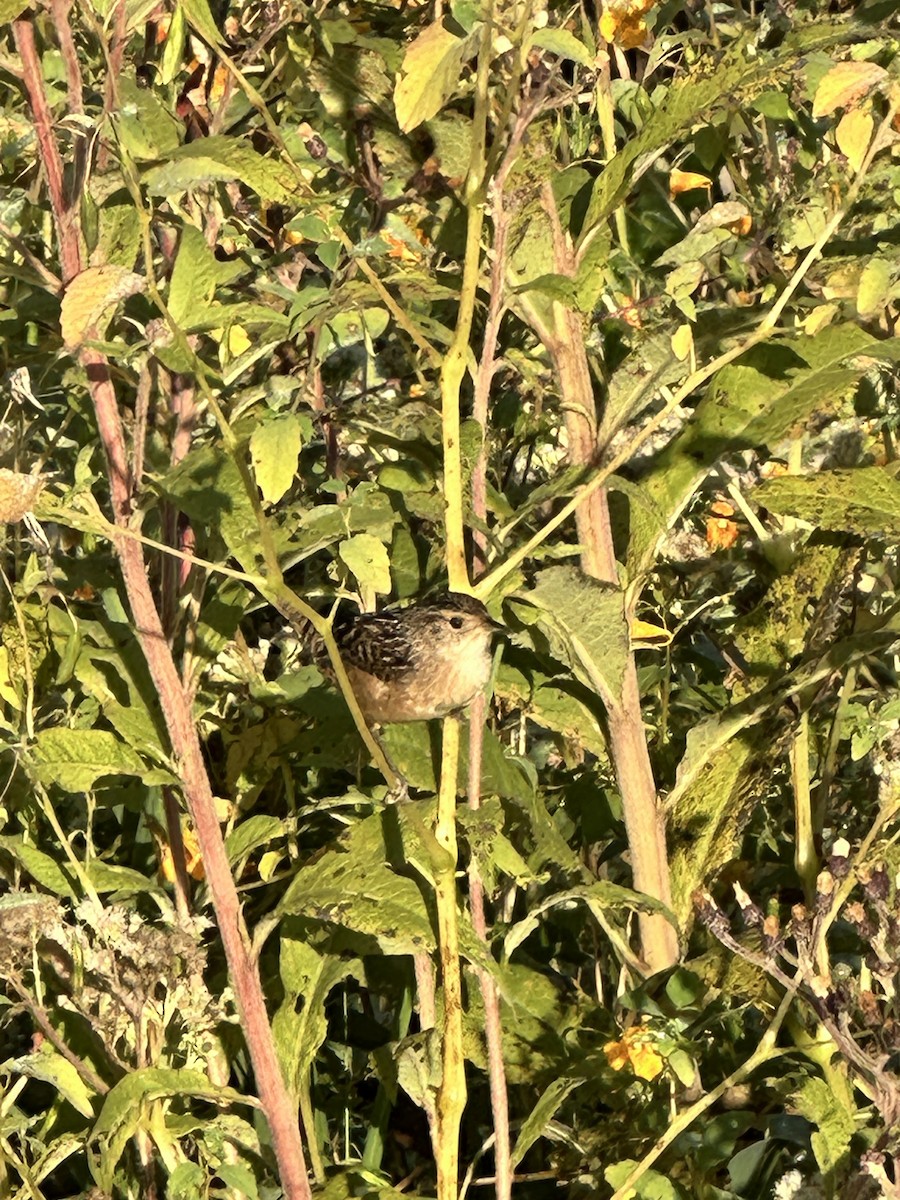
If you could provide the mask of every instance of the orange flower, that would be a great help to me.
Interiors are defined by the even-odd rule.
[[[669,193],[671,198],[688,191],[702,189],[709,192],[712,186],[712,181],[707,177],[701,174],[683,171],[677,168],[670,171],[669,182]]]
[[[618,1071],[629,1065],[634,1075],[641,1079],[652,1080],[662,1072],[664,1063],[656,1048],[656,1039],[651,1029],[645,1025],[635,1025],[625,1031],[620,1041],[607,1043],[603,1048],[612,1069]]]
[[[707,518],[706,527],[706,541],[711,550],[730,549],[738,539],[739,533],[737,524],[730,519],[734,514],[734,507],[726,501],[716,501],[711,507],[711,516]]]
[[[204,866],[196,834],[192,826],[182,821],[182,832],[187,872],[194,879],[198,881],[205,878]],[[175,875],[174,861],[171,849],[167,844],[160,848],[160,874],[165,881],[174,883]]]

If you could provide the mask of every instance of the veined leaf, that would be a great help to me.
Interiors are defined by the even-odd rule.
[[[401,129],[408,132],[436,115],[457,88],[463,65],[476,51],[481,28],[477,24],[467,36],[461,38],[437,22],[425,29],[407,49],[394,94],[394,102],[397,119]]]

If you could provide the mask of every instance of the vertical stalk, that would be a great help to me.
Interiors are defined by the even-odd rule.
[[[790,750],[791,774],[795,813],[795,839],[794,858],[795,868],[803,886],[806,905],[814,904],[818,863],[814,840],[809,765],[809,722],[808,713],[804,711],[800,717]]]
[[[495,1185],[496,1200],[511,1200],[512,1170],[507,1087],[502,1045],[502,1028],[499,993],[494,980],[486,970],[479,968],[477,972],[484,1009],[490,1095],[494,1129]],[[485,708],[484,696],[477,696],[470,706],[468,800],[470,809],[477,810],[480,806],[481,769]],[[469,864],[469,906],[475,933],[484,944],[488,943],[483,884],[473,855]]]
[[[120,534],[113,538],[136,635],[158,694],[174,761],[178,764],[182,790],[192,818],[205,863],[207,879],[262,1108],[268,1122],[284,1195],[290,1200],[309,1200],[310,1191],[297,1119],[278,1064],[259,973],[232,876],[191,706],[166,638],[152,592],[140,544]],[[35,123],[40,160],[44,168],[58,238],[63,280],[66,284],[82,271],[82,250],[75,216],[64,195],[62,165],[44,89],[42,65],[35,43],[33,20],[25,18],[13,21],[13,32],[22,63],[22,77]],[[77,356],[86,376],[106,459],[113,516],[116,526],[126,529],[131,516],[133,482],[125,445],[124,432],[107,360],[96,350],[84,349]],[[66,11],[60,7],[53,12],[57,23],[66,22]],[[69,42],[64,31],[59,38],[63,54]],[[71,81],[75,75],[74,66],[68,74]]]
[[[456,876],[458,854],[456,828],[457,779],[459,755],[460,726],[455,718],[449,717],[443,721],[443,753],[435,837],[447,854],[446,860],[434,874],[443,1005],[443,1025],[441,1041],[442,1074],[437,1096],[437,1143],[435,1148],[437,1171],[437,1200],[457,1200],[460,1127],[466,1099],[463,1041],[461,972],[460,968]]]

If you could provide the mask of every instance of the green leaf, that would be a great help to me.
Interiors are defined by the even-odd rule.
[[[168,86],[174,82],[182,66],[185,45],[187,34],[187,24],[185,14],[185,5],[180,0],[176,0],[168,30],[160,66],[159,78],[161,83]]]
[[[437,790],[433,752],[429,730],[427,724],[414,722],[387,726],[381,736],[388,754],[400,772],[413,787],[433,792]],[[485,729],[483,742],[481,788],[484,795],[494,795],[527,801],[533,793],[533,783],[523,763],[506,754],[503,745],[491,729]],[[468,759],[468,727],[462,730],[458,782],[459,793],[464,793],[467,785]]]
[[[160,480],[158,486],[199,528],[209,530],[221,536],[230,552],[246,571],[254,571],[260,554],[258,525],[254,511],[235,463],[231,456],[217,446],[203,446],[191,451],[179,465]]]
[[[776,54],[761,51],[758,45],[750,45],[750,34],[738,40],[715,60],[710,56],[699,60],[688,75],[675,79],[666,89],[660,89],[661,100],[636,137],[630,138],[608,163],[596,180],[583,226],[585,237],[590,236],[612,213],[636,181],[652,167],[659,157],[678,136],[686,133],[717,111],[730,108],[736,101],[746,106],[763,91],[771,88],[774,79],[790,71],[791,65],[818,46],[828,46],[848,35],[836,26],[824,24],[807,26],[783,39]]]
[[[296,186],[289,169],[276,158],[262,156],[244,141],[222,135],[216,135],[186,144],[168,153],[164,163],[148,168],[143,175],[143,180],[151,194],[173,197],[195,187],[217,182],[229,183],[240,182],[252,190],[263,200],[274,204],[291,202]]]
[[[302,441],[301,419],[295,414],[285,414],[267,419],[256,426],[250,438],[250,453],[256,480],[265,501],[271,504],[277,503],[290,488],[296,475]]]
[[[170,282],[167,301],[170,314],[174,322],[186,329],[194,328],[208,311],[213,300],[216,286],[234,277],[242,268],[231,263],[219,263],[200,230],[190,225],[185,225],[182,232]],[[214,310],[212,315],[223,321],[223,312]]]
[[[98,1182],[111,1194],[113,1190],[113,1180],[118,1163],[129,1141],[146,1120],[147,1109],[153,1102],[173,1097],[198,1097],[209,1103],[221,1105],[246,1102],[245,1097],[232,1089],[213,1083],[199,1071],[188,1069],[144,1068],[130,1072],[109,1091],[91,1135],[92,1140],[100,1143]]]
[[[394,105],[399,126],[405,133],[435,116],[458,87],[463,64],[476,52],[480,27],[476,26],[466,37],[459,37],[437,22],[425,29],[406,50],[400,75],[394,91]]]
[[[225,841],[226,850],[230,863],[234,864],[257,848],[281,837],[284,833],[284,824],[276,817],[257,813],[240,822],[228,835]]]
[[[42,887],[60,897],[71,897],[76,895],[66,871],[53,858],[16,836],[0,836],[0,846],[11,854],[32,879]]]
[[[743,732],[706,758],[704,768],[680,794],[677,805],[670,810],[669,823],[672,905],[681,930],[689,929],[694,915],[693,895],[698,888],[711,885],[719,873],[735,856],[746,824],[767,781],[768,772],[761,774],[757,768],[756,756],[764,751],[768,739]]]
[[[363,977],[362,965],[357,959],[345,959],[338,955],[323,955],[301,938],[285,936],[281,939],[280,962],[281,976],[286,995],[271,1024],[283,1074],[292,1095],[296,1097],[307,1082],[307,1074],[328,1034],[328,1023],[325,1008],[329,994],[338,983],[352,975]]]
[[[629,639],[624,616],[623,595],[619,588],[593,580],[575,567],[561,566],[544,569],[537,574],[534,587],[526,598],[542,610],[542,622],[561,636],[563,652],[573,667],[581,671],[604,701],[615,703],[620,695],[629,653]]]
[[[850,1095],[843,1095],[828,1082],[821,1078],[809,1077],[804,1080],[792,1098],[798,1112],[819,1128],[811,1137],[811,1145],[819,1168],[823,1175],[833,1178],[836,1171],[843,1166],[848,1164],[852,1139],[856,1132],[858,1116]]]
[[[776,513],[801,519],[820,529],[884,537],[895,541],[900,534],[900,484],[884,467],[865,467],[856,469],[823,471],[813,476],[786,476],[769,480],[754,490],[753,497],[759,504]]]
[[[118,106],[113,116],[116,134],[126,152],[134,159],[139,162],[156,160],[176,150],[180,146],[183,129],[180,124],[161,102],[153,90],[140,87],[134,78],[123,72],[117,80]]]
[[[143,760],[132,748],[119,740],[113,733],[101,730],[56,728],[38,731],[29,753],[29,764],[32,775],[46,785],[55,784],[70,792],[85,792],[97,787],[100,780],[106,780],[105,786],[111,786],[116,776],[126,775],[141,777],[147,771]]]
[[[546,1088],[529,1115],[522,1124],[511,1157],[511,1164],[514,1169],[522,1160],[529,1149],[544,1133],[566,1097],[582,1083],[583,1079],[563,1077],[552,1081]]]
[[[187,1161],[179,1163],[170,1174],[166,1183],[166,1193],[170,1200],[206,1200],[208,1179],[206,1172],[199,1164]]]
[[[188,23],[211,47],[222,47],[225,43],[223,37],[209,7],[207,0],[180,0],[180,6]]]
[[[4,1070],[31,1078],[38,1079],[53,1086],[63,1098],[85,1117],[94,1118],[93,1102],[96,1095],[84,1082],[73,1064],[56,1051],[49,1042],[44,1041],[37,1052],[4,1063]]]
[[[653,560],[659,540],[709,469],[724,456],[742,449],[775,445],[796,429],[805,428],[814,414],[818,422],[835,413],[843,400],[870,367],[864,358],[880,345],[855,324],[828,328],[815,336],[783,339],[755,348],[717,374],[685,429],[657,456],[650,473],[638,490],[644,512],[632,512],[632,530],[627,554],[630,578],[644,572]]]
[[[558,906],[571,907],[584,903],[590,909],[604,915],[611,912],[630,911],[662,914],[672,919],[672,915],[663,903],[647,895],[604,880],[559,892],[532,906],[526,917],[511,926],[504,939],[504,953],[507,958],[540,926],[540,916]]]
[[[93,887],[100,894],[115,892],[125,895],[134,895],[150,892],[164,892],[154,879],[149,878],[130,868],[94,858],[87,866],[87,875]]]
[[[387,865],[381,816],[375,816],[356,824],[345,848],[328,851],[297,872],[278,908],[284,914],[294,914],[351,931],[375,942],[385,954],[428,953],[434,948],[434,937],[420,889],[413,880],[395,872]]]
[[[585,66],[591,66],[594,61],[594,57],[585,45],[568,30],[555,27],[548,26],[543,29],[535,30],[531,36],[532,45],[548,51],[560,57],[574,61]]]
[[[670,1179],[653,1170],[646,1170],[637,1181],[629,1194],[637,1200],[683,1200],[683,1194]],[[605,1168],[604,1177],[611,1187],[618,1190],[623,1186],[637,1165],[636,1160],[626,1159]]]
[[[363,591],[372,591],[379,594],[388,594],[391,590],[391,578],[389,557],[384,543],[378,538],[366,533],[360,533],[349,538],[341,543],[338,550],[339,556],[355,577]]]

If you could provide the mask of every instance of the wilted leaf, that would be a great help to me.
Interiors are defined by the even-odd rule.
[[[874,61],[848,61],[836,65],[822,78],[817,89],[813,107],[813,117],[819,117],[831,114],[838,108],[851,106],[887,78],[887,71]]]
[[[86,268],[68,284],[62,302],[60,323],[63,340],[68,348],[75,348],[88,339],[101,337],[103,332],[102,324],[105,316],[121,300],[144,290],[146,282],[143,277],[123,267],[112,265]]]
[[[35,502],[45,483],[45,477],[39,474],[30,474],[18,472],[5,468],[0,468],[0,523],[16,523],[34,508]]]
[[[699,189],[709,191],[712,186],[712,182],[707,176],[692,172],[688,172],[673,168],[669,176],[669,193],[671,197],[675,197],[685,192]]]

